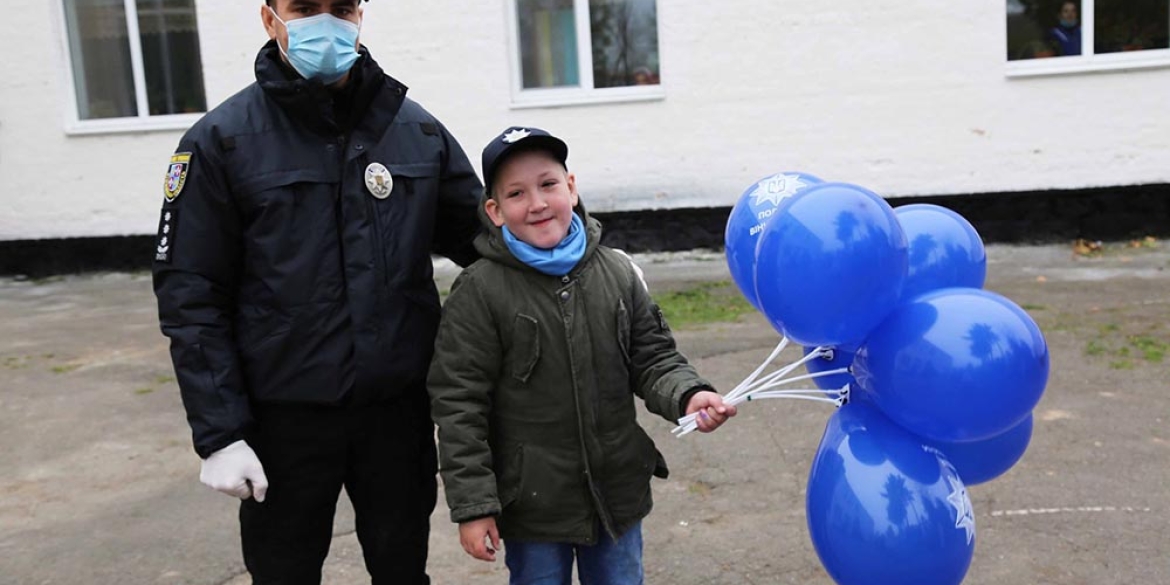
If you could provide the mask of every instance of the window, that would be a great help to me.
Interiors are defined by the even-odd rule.
[[[514,57],[514,104],[535,106],[661,98],[656,0],[511,0],[510,7],[514,16],[512,34]]]
[[[1010,74],[1024,75],[1157,66],[1170,66],[1170,0],[1007,0],[1007,56]]]
[[[206,104],[194,0],[63,0],[64,12],[76,110],[69,129],[78,132],[184,127],[193,121],[190,115],[205,112]]]

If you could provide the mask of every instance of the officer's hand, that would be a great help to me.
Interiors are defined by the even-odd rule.
[[[269,484],[261,463],[255,453],[244,440],[239,440],[211,454],[207,459],[203,460],[200,475],[200,482],[216,490],[245,500],[252,496],[258,502],[263,502]]]
[[[494,517],[491,516],[461,523],[459,527],[461,545],[468,554],[477,559],[494,562],[495,558],[495,553],[500,547],[500,540]],[[490,547],[486,541],[490,539]]]

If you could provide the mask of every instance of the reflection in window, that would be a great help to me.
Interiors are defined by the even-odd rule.
[[[1089,55],[1170,48],[1167,31],[1170,26],[1170,0],[1007,0],[1007,60],[1085,56]],[[1082,22],[1086,10],[1093,15],[1093,47],[1082,45]]]
[[[63,0],[79,120],[140,117],[205,111],[206,107],[194,0],[136,0],[134,13],[127,14],[125,0]],[[130,39],[131,24],[137,24],[138,38]],[[135,85],[145,88],[145,99],[141,100]],[[134,63],[140,54],[141,64]]]
[[[638,85],[655,85],[659,84],[656,0],[589,0],[594,84],[596,88]]]
[[[195,13],[194,0],[137,0],[139,30],[143,56],[143,63],[150,114],[155,115],[200,112],[205,111],[206,107],[203,84],[199,42]]]
[[[573,0],[517,0],[523,84],[523,88],[541,88],[579,85],[576,27]]]
[[[80,119],[89,119],[137,116],[137,110],[126,17],[123,0],[65,0],[65,11],[79,115]]]
[[[658,47],[656,0],[516,0],[521,87],[525,89],[542,88],[571,88],[594,89],[640,85],[658,85],[660,81]],[[588,39],[578,39],[578,19],[588,22]]]
[[[1168,40],[1168,29],[1170,29],[1170,0],[1095,0],[1095,30],[1094,54],[1170,48]]]

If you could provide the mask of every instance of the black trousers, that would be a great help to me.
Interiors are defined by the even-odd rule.
[[[353,406],[260,405],[252,407],[256,425],[246,439],[261,461],[270,485],[263,504],[250,499],[241,503],[240,516],[243,557],[254,584],[320,584],[321,569],[331,543],[334,514],[342,485],[355,509],[356,531],[373,584],[427,585],[430,581],[426,573],[430,516],[435,507],[437,459],[426,394],[420,390],[412,398],[384,404]]]

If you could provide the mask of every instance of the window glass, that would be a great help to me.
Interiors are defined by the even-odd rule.
[[[79,118],[83,120],[93,119],[137,116],[137,109],[126,16],[123,0],[65,0],[65,10]]]
[[[599,88],[638,85],[659,85],[659,68],[656,6],[655,0],[589,0],[594,87]]]
[[[1163,49],[1170,49],[1170,0],[1007,0],[1007,58],[1011,60],[1077,56]],[[1092,11],[1093,47],[1082,45],[1082,23],[1086,11]]]
[[[1168,41],[1168,28],[1170,28],[1170,0],[1095,0],[1094,7],[1095,22],[1094,27],[1094,52],[1098,54],[1170,48]]]
[[[1007,0],[1007,60],[1018,60],[1081,55],[1080,2],[1057,0]]]
[[[573,0],[517,0],[522,76],[523,88],[544,88],[580,85],[576,28]]]
[[[132,13],[126,14],[126,0],[62,0],[77,104],[77,117],[80,121],[121,118],[142,118],[207,111],[194,0],[134,0]],[[136,38],[129,36],[135,25],[138,31]],[[143,88],[145,96],[137,94]]]
[[[194,0],[137,0],[138,20],[143,59],[143,64],[150,115],[156,115],[201,112],[206,110]]]

